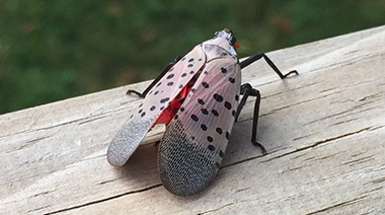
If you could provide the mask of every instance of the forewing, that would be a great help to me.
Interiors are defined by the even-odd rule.
[[[211,61],[205,67],[182,106],[174,118],[168,126],[160,144],[159,157],[159,169],[162,182],[167,189],[174,194],[184,196],[194,194],[204,189],[214,177],[218,170],[227,146],[228,141],[235,118],[235,114],[238,106],[239,95],[240,91],[241,77],[239,64],[231,58],[224,58]]]
[[[114,166],[120,166],[124,165],[156,121],[163,111],[178,94],[181,90],[202,67],[206,61],[205,55],[200,45],[198,45],[189,53],[171,68],[148,93],[144,99],[142,104],[139,108],[123,126],[112,141],[109,146],[107,153],[107,158],[109,163]]]

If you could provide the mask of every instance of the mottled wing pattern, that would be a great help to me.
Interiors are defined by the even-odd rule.
[[[124,165],[156,121],[163,111],[178,94],[181,90],[203,66],[206,61],[206,57],[200,45],[198,45],[167,72],[167,73],[150,91],[146,96],[139,108],[122,127],[110,144],[107,153],[107,157],[108,161],[111,165],[118,166]]]
[[[225,152],[235,118],[239,98],[241,79],[240,66],[233,58],[219,58],[208,63],[197,80],[185,101],[174,118],[169,124],[160,144],[159,155],[159,169],[162,182],[166,189],[177,195],[184,196],[195,194],[203,190],[216,175]]]

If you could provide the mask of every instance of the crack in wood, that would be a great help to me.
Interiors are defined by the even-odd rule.
[[[304,166],[299,166],[291,168],[286,169],[288,170],[283,170],[281,173],[281,174],[294,171],[299,170],[303,168],[309,166],[307,165],[302,165]]]
[[[116,178],[116,179],[109,180],[100,182],[99,184],[98,182],[98,185],[102,185],[110,183],[116,181],[120,180],[120,178]]]
[[[311,134],[307,134],[309,135],[306,135],[298,137],[292,139],[292,141],[295,141],[309,137],[313,136]]]
[[[52,206],[53,205],[46,205],[46,206],[38,208],[36,208],[32,210],[28,210],[27,213],[33,212],[45,209],[46,208],[48,208]]]
[[[335,153],[333,154],[332,154],[324,156],[317,158],[314,159],[314,161],[324,160],[325,159],[333,157],[341,153]]]
[[[344,111],[338,112],[334,114],[329,115],[325,117],[320,118],[312,121],[307,122],[309,123],[304,124],[304,126],[307,126],[320,121],[328,119],[335,117],[336,117],[343,114],[348,113],[353,110],[355,110],[355,108],[351,108],[349,109]]]
[[[348,120],[344,120],[331,124],[330,127],[335,126],[336,126],[350,122],[358,120],[360,118],[356,117],[358,118],[352,118]]]
[[[324,95],[317,97],[312,98],[307,100],[305,100],[291,104],[284,106],[283,106],[279,108],[273,109],[270,111],[264,114],[260,114],[259,118],[260,117],[262,117],[270,115],[275,113],[275,112],[283,110],[288,108],[292,108],[296,106],[301,105],[314,101],[325,98],[332,95],[340,93],[342,91],[338,91],[336,92],[335,92]]]
[[[88,119],[89,118],[85,119],[82,123],[81,121],[78,126],[88,123],[99,120],[100,119],[101,119],[111,116],[111,114],[107,115],[96,116],[92,118]]]
[[[41,192],[33,195],[33,197],[36,197],[41,195],[45,195],[51,192],[49,191],[43,191],[45,192]]]
[[[367,127],[353,132],[347,133],[334,137],[329,138],[324,140],[318,141],[312,144],[302,147],[286,153],[284,153],[275,157],[273,157],[261,162],[268,162],[275,159],[280,158],[284,156],[299,152],[307,149],[312,148],[319,145],[329,142],[339,139],[354,135],[358,134],[364,131],[367,131],[373,128],[371,127]]]
[[[225,165],[221,166],[220,169],[226,168],[232,166],[245,162],[253,160],[260,157],[267,156],[265,155],[260,154],[260,155],[250,157],[246,159],[241,160]]]
[[[359,202],[363,200],[369,196],[362,196],[351,200],[350,200],[335,204],[328,207],[323,208],[313,212],[307,213],[304,215],[312,215],[323,212],[340,207],[351,205]]]
[[[361,195],[364,195],[379,191],[382,191],[383,190],[383,186],[382,186],[375,188],[368,191],[363,192]],[[365,185],[367,184],[366,182]]]
[[[141,193],[161,186],[161,184],[157,184],[155,185],[138,190],[120,194],[119,195],[115,195],[110,197],[101,199],[94,201],[93,201],[79,205],[67,208],[61,209],[47,213],[43,214],[46,215],[57,214],[59,213],[68,211],[81,208],[108,201],[112,200],[125,196],[133,194]]]
[[[352,166],[356,164],[367,162],[374,159],[373,155],[368,156],[364,157],[349,161],[341,163],[341,165],[347,165]]]
[[[27,141],[25,144],[23,144],[15,149],[15,150],[8,151],[7,153],[9,153],[23,149],[25,149],[32,146],[36,143],[42,140],[52,137],[53,136],[46,136],[44,137],[36,138],[32,140]]]
[[[226,204],[218,208],[209,210],[201,213],[196,214],[198,215],[202,215],[215,212],[222,209],[235,204],[236,203],[230,203]]]

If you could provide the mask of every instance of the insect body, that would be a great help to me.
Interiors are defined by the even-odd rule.
[[[137,112],[126,122],[110,144],[107,154],[108,161],[111,165],[118,166],[124,165],[148,132],[156,124],[166,124],[166,131],[159,145],[158,162],[161,181],[166,189],[172,193],[181,196],[193,195],[203,190],[215,176],[225,153],[227,145],[234,122],[239,114],[249,95],[257,97],[255,107],[253,128],[252,143],[260,147],[265,154],[265,148],[256,141],[256,132],[260,99],[259,92],[248,84],[241,85],[241,68],[263,57],[280,77],[284,78],[290,74],[299,74],[295,71],[283,75],[267,56],[261,53],[254,55],[243,62],[239,63],[235,49],[235,37],[228,28],[215,33],[214,38],[196,46],[191,52],[181,59],[176,59],[174,63],[167,67],[159,77],[142,93],[131,91],[127,93],[135,93],[144,98],[143,103]]]

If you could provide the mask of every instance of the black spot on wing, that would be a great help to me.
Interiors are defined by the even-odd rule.
[[[160,103],[164,103],[168,101],[169,101],[169,99],[171,98],[167,97],[162,99],[161,98]]]
[[[210,136],[207,137],[208,142],[213,142],[213,138]],[[214,148],[215,150],[215,147]]]
[[[196,122],[200,119],[194,114],[192,114],[191,117],[192,120]]]
[[[205,103],[202,99],[198,99],[198,103],[201,105],[204,105]]]
[[[214,116],[218,117],[219,115],[218,111],[214,109],[211,111]]]
[[[230,102],[226,101],[224,104],[224,105],[226,108],[226,109],[230,110],[232,106]]]
[[[221,150],[220,149],[219,156],[223,158],[224,154],[225,153]]]
[[[170,79],[174,77],[174,74],[171,74],[167,76],[167,79]]]
[[[230,137],[230,133],[228,132],[226,132],[225,136],[228,141]]]
[[[213,96],[216,101],[218,102],[222,102],[223,100],[223,96],[219,95],[220,94],[215,93]]]

